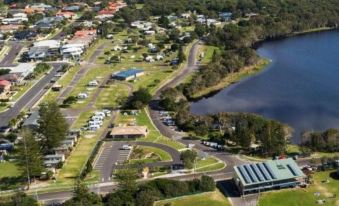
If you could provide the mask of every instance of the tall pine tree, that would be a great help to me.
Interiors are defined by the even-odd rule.
[[[25,177],[27,177],[28,184],[28,188],[30,183],[30,179],[37,176],[40,176],[44,169],[41,151],[39,144],[30,130],[26,129],[25,129],[21,131],[21,135],[23,139],[20,142],[17,149],[18,151],[18,164],[21,168]]]
[[[39,126],[38,131],[42,137],[43,145],[43,149],[44,153],[48,153],[49,152],[54,148],[60,146],[61,140],[62,142],[65,138],[69,128],[69,126],[67,123],[56,102],[47,102],[49,103],[45,103],[40,106],[39,114],[40,118],[38,122],[39,122]]]

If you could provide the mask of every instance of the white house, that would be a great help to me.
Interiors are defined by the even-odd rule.
[[[143,34],[148,35],[154,35],[155,33],[155,31],[153,30],[148,30],[143,32],[145,33]]]
[[[63,154],[49,154],[51,155],[46,155],[43,157],[44,163],[46,166],[50,167],[54,167],[61,162],[64,162],[65,160],[65,155]]]

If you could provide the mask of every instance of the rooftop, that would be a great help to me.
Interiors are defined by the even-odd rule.
[[[118,135],[146,135],[147,133],[147,127],[145,126],[128,126],[124,127],[114,127],[111,132],[110,134],[113,136]]]
[[[136,74],[144,72],[144,70],[142,69],[133,68],[123,71],[121,71],[113,75],[113,76],[118,77],[122,77],[124,78],[136,75]]]
[[[256,163],[234,166],[234,169],[237,175],[244,186],[246,186],[265,183],[285,180],[298,178],[306,176],[301,170],[294,160],[290,158],[286,159],[276,160],[271,160],[261,163]]]

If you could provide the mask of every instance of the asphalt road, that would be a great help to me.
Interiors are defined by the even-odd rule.
[[[49,74],[46,75],[29,90],[9,109],[7,111],[0,113],[0,127],[4,127],[8,126],[9,121],[17,116],[24,109],[29,109],[33,107],[41,98],[48,90],[46,87],[57,72],[64,64],[65,63],[52,63],[53,68],[52,69]]]
[[[7,55],[5,55],[4,59],[0,62],[0,66],[2,67],[7,66],[12,66],[15,59],[22,49],[24,47],[22,43],[20,42],[15,41],[11,41],[9,42],[10,46],[10,49]]]

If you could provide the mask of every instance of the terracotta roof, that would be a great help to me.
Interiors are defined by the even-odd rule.
[[[0,80],[0,87],[5,87],[9,85],[11,85],[11,83],[9,81],[5,80]]]

